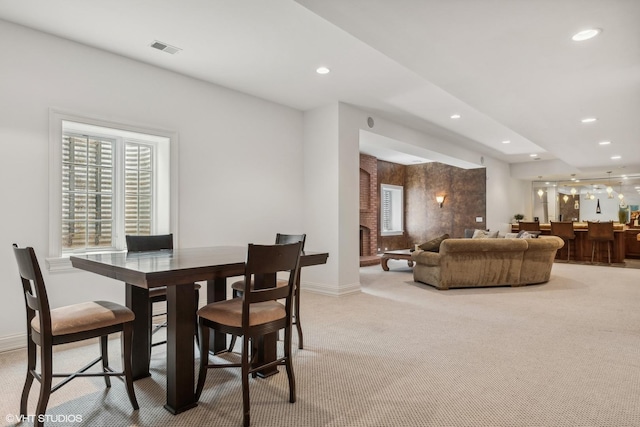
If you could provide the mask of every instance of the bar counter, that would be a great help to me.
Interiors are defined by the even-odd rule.
[[[587,239],[588,227],[587,222],[574,222],[574,231],[576,236],[575,240],[568,242],[571,246],[571,261],[584,262],[591,262],[592,248],[592,241]],[[614,241],[610,243],[611,247],[611,263],[623,263],[626,256],[625,247],[625,238],[626,226],[618,223],[614,223]],[[594,258],[594,262],[602,262],[607,263],[607,242],[597,242]],[[555,260],[567,260],[567,241],[565,246],[557,251]],[[551,235],[549,223],[540,223],[541,235]],[[518,224],[511,224],[512,232],[518,232],[519,228]]]

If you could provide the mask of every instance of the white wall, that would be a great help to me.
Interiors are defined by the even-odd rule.
[[[489,157],[485,157],[486,175],[487,179],[486,192],[487,192],[486,201],[487,228],[491,230],[498,230],[502,233],[510,232],[510,223],[514,221],[513,217],[517,213],[522,213],[531,219],[531,182],[527,181],[511,178],[511,170],[509,164],[503,162]]]
[[[302,276],[302,288],[338,295],[358,291],[359,131],[366,128],[367,112],[339,103],[305,113],[92,48],[0,21],[0,48],[3,54],[0,76],[0,177],[6,184],[2,190],[3,208],[0,235],[0,275],[3,299],[0,305],[0,349],[24,345],[24,306],[11,244],[34,246],[43,266],[48,247],[48,113],[50,107],[179,133],[179,213],[176,245],[182,247],[273,242],[275,232],[307,233],[307,249],[329,251],[329,264],[305,269]],[[50,274],[44,271],[53,307],[91,299],[124,300],[124,286],[120,282],[79,271]],[[487,225],[499,229],[515,211],[520,211],[531,191],[523,191],[521,182],[510,179],[506,164],[487,158]],[[441,161],[455,159],[473,165],[479,161],[480,155],[426,134],[375,116],[375,132],[431,151]]]
[[[303,229],[303,177],[302,112],[88,47],[0,21],[0,50],[3,54],[0,72],[0,173],[3,205],[0,238],[0,285],[3,296],[0,306],[0,348],[4,348],[26,331],[23,299],[11,243],[34,247],[43,267],[52,305],[59,306],[99,297],[124,302],[124,286],[119,282],[80,271],[50,274],[46,271],[44,259],[48,254],[48,111],[51,107],[178,132],[180,141],[179,164],[179,214],[178,247],[273,242],[276,232],[309,234],[309,249],[317,240],[319,249],[326,250],[313,234]],[[18,345],[25,345],[21,337]]]

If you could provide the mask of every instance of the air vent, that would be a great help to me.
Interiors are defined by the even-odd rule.
[[[182,49],[172,46],[162,42],[155,40],[150,46],[155,49],[157,49],[170,54],[174,54],[182,50]]]

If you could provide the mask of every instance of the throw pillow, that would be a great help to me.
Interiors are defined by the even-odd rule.
[[[418,246],[421,250],[426,251],[439,252],[439,249],[441,242],[450,237],[449,234],[443,234],[443,235],[422,244]]]
[[[525,230],[521,231],[517,234],[517,238],[538,238],[538,236],[542,233],[538,231],[523,231]]]
[[[464,234],[464,238],[472,238],[473,235],[475,231],[475,229],[465,229]]]
[[[485,238],[497,238],[498,236],[499,231],[491,232],[490,231],[477,229],[478,230],[475,230],[473,234],[472,239]]]

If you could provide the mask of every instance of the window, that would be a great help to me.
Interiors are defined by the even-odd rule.
[[[125,234],[149,235],[153,234],[176,233],[175,226],[176,201],[171,192],[175,180],[171,180],[171,153],[176,150],[177,136],[173,134],[161,131],[136,128],[129,125],[116,124],[95,119],[70,115],[53,111],[51,115],[50,144],[51,163],[50,172],[50,257],[47,261],[51,270],[63,269],[69,266],[68,255],[98,251],[117,251],[125,249]]]
[[[382,184],[381,189],[380,206],[381,218],[380,222],[381,226],[381,236],[402,235],[404,231],[403,226],[404,209],[403,200],[403,187],[394,185]]]

